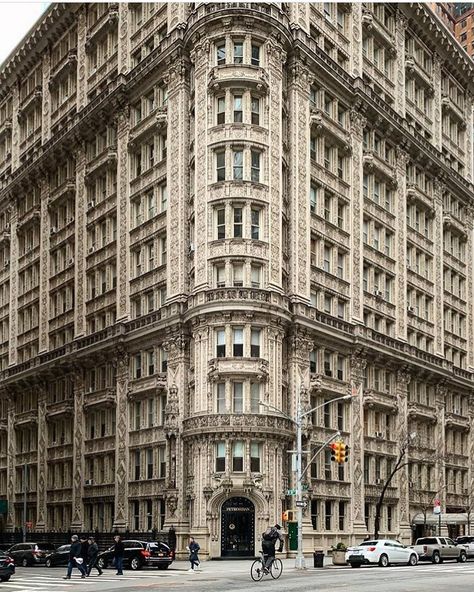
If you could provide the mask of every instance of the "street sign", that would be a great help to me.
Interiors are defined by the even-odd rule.
[[[435,499],[434,501],[433,514],[438,515],[442,514],[441,513],[441,503],[439,499]]]
[[[287,495],[290,496],[295,496],[296,494],[296,489],[288,489],[287,491]]]
[[[300,500],[296,501],[296,507],[298,507],[305,508],[307,505],[308,504],[304,501],[298,501]]]

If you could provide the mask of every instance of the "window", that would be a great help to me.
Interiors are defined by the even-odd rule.
[[[325,528],[328,532],[332,529],[332,510],[333,502],[329,501],[325,501]]]
[[[233,180],[243,180],[243,150],[233,150]]]
[[[225,447],[225,442],[218,442],[216,445],[216,463],[215,468],[216,472],[224,472],[225,470],[225,451],[226,445]]]
[[[254,125],[260,125],[260,102],[259,98],[252,96],[251,99],[251,123]]]
[[[233,211],[234,220],[233,227],[233,234],[234,238],[242,238],[243,234],[243,208],[239,207],[235,207]]]
[[[242,64],[243,62],[243,42],[238,41],[240,42],[234,42],[233,51],[233,58],[234,64]]]
[[[345,521],[346,507],[346,503],[341,501],[339,503],[339,530],[343,531],[344,529],[345,531]],[[391,528],[388,529],[391,530]]]
[[[225,334],[225,330],[223,329],[218,329],[216,332],[216,356],[219,357],[225,357],[226,353]]]
[[[239,382],[234,382],[233,385],[233,405],[232,405],[234,413],[243,413],[243,383]]]
[[[260,64],[260,46],[258,45],[252,44],[251,49],[251,65],[255,66],[259,66]]]
[[[217,210],[217,238],[218,240],[227,238],[226,237],[225,228],[225,208],[221,208]]]
[[[233,264],[233,286],[236,287],[242,287],[243,285],[243,264],[241,263],[237,263]]]
[[[140,480],[140,471],[141,473],[140,466],[140,451],[135,451],[135,462],[134,479],[136,480]]]
[[[167,207],[167,187],[166,183],[164,183],[159,186],[160,196],[161,212],[162,212],[166,211]]]
[[[260,210],[255,208],[252,208],[251,213],[251,238],[257,240],[260,238]]]
[[[220,413],[225,413],[226,411],[225,383],[223,382],[217,384],[217,412]]]
[[[147,373],[149,376],[154,374],[155,372],[155,353],[153,349],[147,351]]]
[[[233,463],[232,470],[235,472],[243,472],[243,458],[244,446],[243,442],[234,442],[232,449],[233,455],[232,459]]]
[[[329,247],[325,246],[324,249],[324,269],[327,273],[331,271],[330,258],[331,260],[331,251]]]
[[[233,119],[234,123],[241,123],[243,122],[242,101],[242,96],[240,95],[234,95],[234,104]]]
[[[217,124],[224,124],[225,122],[225,97],[219,97],[217,100]]]
[[[253,288],[260,288],[261,284],[261,266],[259,265],[252,265],[251,268],[251,284]]]
[[[243,357],[243,328],[234,327],[233,330],[233,356],[238,357]]]
[[[251,329],[251,357],[260,357],[260,344],[261,330],[259,329]]]
[[[251,442],[250,447],[250,468],[251,472],[261,472],[261,445],[256,442]]]
[[[260,152],[258,151],[252,150],[251,153],[251,180],[256,183],[260,182]]]
[[[138,379],[141,378],[142,374],[142,358],[141,353],[139,353],[135,355],[134,360],[134,378]]]
[[[221,265],[216,267],[216,285],[219,289],[219,287],[224,287],[225,285],[225,266]]]
[[[310,362],[310,371],[311,373],[315,373],[317,370],[317,360],[316,355],[317,355],[315,350],[311,351],[309,356]]]
[[[153,449],[147,449],[146,453],[147,463],[147,479],[152,479],[153,477]]]
[[[317,188],[315,185],[311,184],[310,191],[310,210],[312,213],[316,213],[317,207]]]
[[[251,413],[259,413],[260,407],[259,403],[260,401],[260,383],[250,383],[250,409]]]
[[[224,151],[220,151],[216,153],[216,177],[218,182],[220,181],[224,181],[225,179],[225,153]]]
[[[222,65],[226,63],[226,51],[225,42],[220,42],[216,47],[216,53],[217,65]]]

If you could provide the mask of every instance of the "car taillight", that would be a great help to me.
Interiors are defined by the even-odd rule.
[[[423,547],[423,552],[426,553],[428,548],[425,544]]]
[[[172,549],[169,554],[170,557],[174,559],[175,555],[175,553]]]
[[[151,555],[149,551],[145,550],[141,550],[141,553],[143,557],[150,557],[150,555]]]
[[[368,547],[368,551],[371,551],[372,552],[376,550],[376,547],[374,546],[370,547]]]
[[[5,559],[5,563],[14,563],[14,559],[10,557],[6,557]]]

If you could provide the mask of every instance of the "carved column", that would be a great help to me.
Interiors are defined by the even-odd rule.
[[[128,473],[129,459],[129,435],[128,402],[127,395],[128,391],[129,369],[129,354],[121,349],[116,355],[117,381],[116,418],[116,436],[115,459],[115,512],[113,528],[122,531],[126,530],[128,526],[128,483],[129,477]]]
[[[20,163],[19,157],[20,133],[19,103],[19,82],[12,86],[12,145],[11,149],[12,155],[12,172],[17,169]]]
[[[434,191],[434,209],[433,232],[434,256],[433,264],[434,280],[434,304],[433,308],[434,318],[434,353],[444,357],[444,315],[443,311],[444,293],[444,249],[443,226],[443,194],[445,187],[439,180],[436,180]],[[472,273],[467,273],[467,282],[472,284]],[[468,302],[472,302],[469,298],[470,293],[468,290]]]
[[[434,446],[436,453],[436,486],[440,492],[438,496],[441,502],[442,512],[446,512],[446,485],[447,487],[445,468],[446,442],[445,431],[446,399],[447,389],[444,383],[436,385],[436,401],[435,405],[437,414],[437,422],[435,430],[435,435],[436,441]],[[470,438],[471,442],[470,446],[472,447],[472,438]]]
[[[86,157],[83,142],[78,147],[75,155],[76,161],[76,188],[75,211],[75,254],[74,258],[75,262],[75,287],[74,336],[79,337],[85,334],[86,329],[85,322],[86,301],[87,297],[86,288],[87,284],[86,279],[86,199],[85,176]]]
[[[168,103],[168,126],[167,131],[169,148],[167,162],[168,205],[167,220],[167,238],[168,242],[167,257],[167,300],[171,302],[185,300],[188,287],[188,253],[189,249],[188,208],[187,198],[189,194],[189,114],[188,110],[189,100],[189,64],[182,58],[178,58],[169,70]],[[196,209],[200,208],[199,222],[201,226],[197,226],[197,211],[196,214],[196,237],[202,232],[205,240],[206,234],[204,216],[206,208],[205,199],[206,193],[200,193],[199,205],[196,200]],[[206,281],[207,258],[200,263],[204,267],[198,275],[197,264],[195,272],[195,285]],[[205,177],[206,166],[200,169],[196,166],[196,170],[199,176]],[[201,146],[201,151],[207,151],[207,142],[202,138],[204,142]],[[201,251],[199,256],[204,255],[201,242]],[[198,255],[197,250],[194,257],[196,262]],[[196,113],[196,126],[198,125]],[[205,126],[204,122],[199,124]]]
[[[168,33],[173,29],[180,26],[180,25],[184,27],[187,23],[187,19],[191,9],[191,5],[187,3],[173,3],[167,3],[167,11]]]
[[[364,206],[363,201],[362,177],[363,157],[363,131],[366,124],[366,120],[361,113],[354,109],[350,112],[351,124],[352,152],[352,172],[351,187],[352,197],[350,206],[351,210],[352,231],[351,236],[351,256],[350,260],[351,266],[350,274],[351,280],[351,302],[352,310],[351,315],[353,322],[359,323],[363,323],[363,283],[362,279],[363,269],[363,250],[362,231]]]
[[[18,230],[18,210],[15,200],[12,204],[12,208],[10,220],[11,227],[10,252],[10,296],[9,319],[9,366],[17,364],[17,335],[18,313],[18,260],[19,250],[17,228]]]
[[[351,493],[352,503],[351,507],[352,513],[352,533],[355,540],[360,540],[367,532],[365,521],[365,499],[364,476],[364,419],[363,388],[364,372],[366,367],[367,361],[361,352],[356,352],[351,358],[352,425],[351,446],[352,451],[351,468],[351,477],[352,489]]]
[[[406,199],[406,168],[409,157],[408,153],[401,148],[397,148],[396,180],[397,184],[396,197],[396,222],[395,245],[396,272],[395,289],[396,317],[397,315],[395,333],[396,338],[405,341],[407,340],[407,300],[406,287],[407,281],[406,248],[406,214],[407,210]]]
[[[358,77],[362,78],[363,66],[363,54],[362,50],[363,46],[363,32],[362,19],[363,3],[354,3],[351,5],[352,21],[352,46],[350,56],[351,54],[351,72],[353,77]]]
[[[117,212],[117,257],[116,261],[117,275],[117,291],[116,296],[118,320],[127,320],[130,313],[130,243],[129,222],[130,218],[128,148],[130,123],[129,108],[127,107],[118,113],[117,130],[117,193],[118,197]]]
[[[433,113],[434,117],[433,130],[433,144],[440,152],[442,148],[442,70],[442,62],[439,54],[435,53],[433,57],[433,82],[434,86],[433,105]],[[472,127],[467,129],[473,130]]]
[[[466,333],[467,355],[467,368],[472,371],[474,368],[474,345],[472,340],[474,335],[474,316],[473,312],[474,302],[474,283],[473,279],[474,271],[474,261],[472,261],[471,254],[473,251],[473,246],[474,208],[470,207],[466,209],[466,224],[467,236],[466,253],[468,254],[467,261],[467,284],[466,288],[468,305],[467,306]]]
[[[311,6],[309,3],[297,2],[292,2],[287,4],[288,16],[290,24],[302,29],[309,35],[310,33],[310,22]]]
[[[396,391],[398,412],[397,417],[397,429],[398,441],[400,445],[409,438],[408,425],[408,386],[411,376],[407,369],[400,369],[397,373]],[[409,490],[408,465],[398,471],[399,493],[399,528],[401,536],[405,543],[410,542],[411,536],[411,531],[409,509],[410,494]],[[406,455],[404,462],[408,459],[409,452],[408,449]]]
[[[472,136],[470,132],[473,128],[474,123],[473,118],[474,98],[473,93],[467,92],[466,95],[464,115],[466,128],[465,129],[465,169],[466,173],[465,175],[467,180],[472,182],[474,174],[473,165],[473,145]]]
[[[72,495],[72,518],[71,529],[74,531],[81,531],[84,526],[84,508],[83,504],[84,486],[84,465],[85,443],[85,427],[84,396],[85,386],[84,381],[83,370],[78,368],[75,373],[74,390],[74,407],[73,430],[73,472]]]
[[[14,394],[11,390],[8,397],[8,405],[7,418],[8,422],[7,427],[7,485],[8,515],[7,513],[6,527],[8,531],[13,531],[16,526],[15,519],[15,505],[16,477],[16,445],[15,422],[15,413]]]
[[[84,108],[87,102],[87,89],[86,66],[86,36],[87,30],[86,15],[87,5],[83,4],[76,14],[77,24],[77,112]]]
[[[38,388],[38,446],[37,459],[37,507],[36,530],[42,532],[47,530],[47,491],[46,493],[47,483],[48,433],[46,413],[47,395],[46,385],[40,384]]]
[[[286,61],[286,53],[277,39],[271,37],[265,45],[268,64],[269,86],[269,94],[268,98],[269,114],[268,128],[269,134],[268,175],[269,225],[268,231],[269,251],[268,289],[282,292],[283,244],[282,227],[283,195],[282,176],[281,171],[283,157],[282,136],[282,89],[283,83],[282,68]]]
[[[405,63],[406,59],[405,48],[405,37],[407,25],[407,19],[398,9],[396,13],[395,32],[395,44],[396,52],[395,69],[396,73],[395,106],[396,111],[403,117],[405,117],[406,81],[406,67]]]
[[[471,508],[474,503],[474,439],[471,434],[474,434],[474,393],[471,392],[468,399],[469,403],[469,434],[467,439],[468,443],[469,466],[468,469],[468,504],[470,504]]]
[[[39,283],[39,353],[47,351],[49,347],[49,326],[48,322],[49,318],[49,265],[50,261],[49,252],[49,214],[48,207],[49,185],[46,179],[42,179],[41,182],[40,238],[40,260]]]
[[[129,31],[130,15],[128,2],[120,2],[118,5],[119,16],[118,29],[118,70],[119,74],[124,74],[129,70],[130,50],[130,36]]]
[[[267,356],[268,362],[268,377],[267,382],[262,384],[261,391],[261,400],[266,402],[270,399],[275,406],[283,411],[288,412],[287,405],[289,401],[283,401],[283,376],[282,378],[283,365],[282,346],[285,333],[282,327],[270,325],[267,332],[267,336],[268,352]]]
[[[309,253],[310,241],[310,212],[308,195],[310,190],[309,134],[310,130],[309,113],[309,85],[307,69],[296,56],[292,61],[289,70],[288,101],[289,101],[288,140],[290,151],[288,177],[288,196],[290,205],[289,242],[289,292],[293,300],[298,300],[309,303],[310,293],[310,257]]]
[[[42,131],[42,144],[46,143],[50,138],[51,122],[51,95],[49,83],[51,66],[50,52],[48,48],[43,54],[42,63]]]

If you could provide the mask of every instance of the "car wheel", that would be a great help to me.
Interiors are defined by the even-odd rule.
[[[8,582],[9,581],[11,576],[9,574],[8,576],[4,576],[0,577],[0,581],[4,582]]]
[[[100,569],[107,569],[107,563],[105,559],[103,558],[99,558],[97,564]]]
[[[461,552],[461,553],[458,559],[458,562],[463,563],[465,563],[467,560],[467,556],[465,552]]]
[[[52,565],[51,559],[48,558],[45,563],[45,566],[49,568],[53,566]]]
[[[415,554],[411,554],[408,563],[408,565],[412,566],[416,566],[418,562],[417,558]]]
[[[140,569],[141,568],[141,564],[140,560],[136,557],[133,557],[130,561],[130,568],[135,571]]]
[[[435,564],[437,564],[441,563],[441,559],[440,555],[438,551],[435,551],[432,556],[432,562]]]
[[[362,564],[358,563],[350,563],[351,567],[354,568],[360,568],[360,565]]]
[[[168,569],[169,565],[170,564],[161,564],[163,565],[158,565],[158,569],[160,570],[164,570]]]
[[[388,567],[389,565],[389,559],[387,555],[386,554],[382,554],[379,559],[379,566],[384,567]]]
[[[27,559],[28,558],[23,558],[21,562],[21,565],[24,567],[28,567],[29,563]]]

